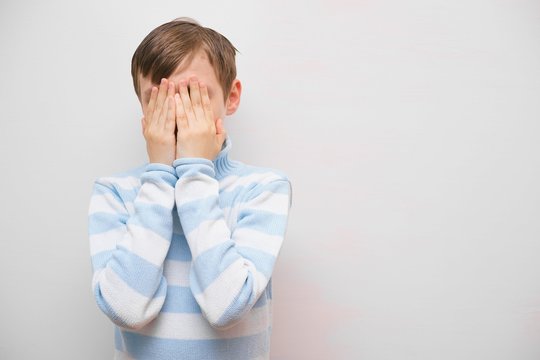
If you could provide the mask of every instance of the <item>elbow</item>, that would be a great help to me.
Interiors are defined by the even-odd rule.
[[[220,331],[223,331],[233,327],[239,322],[242,320],[242,316],[229,316],[228,318],[225,313],[224,316],[218,317],[212,317],[205,314],[205,316],[207,320],[212,327],[213,328]]]
[[[141,318],[140,319],[135,321],[131,323],[122,324],[121,322],[115,322],[117,325],[123,328],[128,330],[132,330],[136,331],[141,329],[154,319],[152,318],[147,318],[149,319]]]
[[[131,330],[140,330],[154,319],[156,317],[145,317],[141,316],[137,317],[130,314],[126,315],[126,314],[119,315],[115,314],[111,314],[106,312],[105,313],[113,323],[124,329]]]
[[[123,328],[130,330],[140,330],[149,323],[156,318],[159,312],[151,314],[147,314],[135,313],[137,314],[129,313],[125,313],[120,316],[114,317],[109,317],[112,322]]]
[[[150,299],[122,299],[121,295],[117,297],[112,294],[104,295],[99,284],[95,288],[95,299],[100,310],[115,324],[123,328],[131,330],[139,330],[156,318],[160,312],[166,296],[155,297]]]
[[[247,272],[246,276],[238,291],[233,294],[228,294],[231,296],[224,296],[219,287],[210,288],[196,296],[197,301],[205,318],[214,329],[219,330],[226,330],[234,326],[243,320],[247,314],[253,307],[264,290],[267,281],[263,278],[258,279],[249,272]],[[232,299],[227,302],[227,298]]]
[[[200,298],[201,309],[204,316],[212,327],[217,330],[226,330],[234,326],[238,323],[242,321],[253,306],[256,300],[255,294],[250,287],[244,287],[242,290],[231,303],[225,305],[218,300],[210,301],[208,298],[204,299]]]

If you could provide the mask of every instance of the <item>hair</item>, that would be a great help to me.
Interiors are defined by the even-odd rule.
[[[214,70],[219,83],[223,91],[224,101],[226,101],[233,82],[236,77],[236,69],[235,56],[238,51],[227,38],[212,29],[202,26],[194,19],[187,17],[181,17],[161,25],[150,32],[139,45],[133,55],[131,65],[131,73],[136,94],[142,102],[139,78],[139,73],[144,77],[150,76],[152,84],[159,84],[161,78],[168,78],[185,58],[189,63],[197,51],[203,49],[206,53],[210,63]]]

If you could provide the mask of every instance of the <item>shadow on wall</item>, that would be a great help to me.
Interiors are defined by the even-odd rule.
[[[300,359],[323,360],[344,358],[339,354],[346,354],[333,339],[340,325],[349,320],[351,316],[359,318],[358,310],[328,301],[323,289],[311,280],[304,279],[292,265],[281,262],[275,269],[272,282],[273,312],[271,348],[271,360]]]

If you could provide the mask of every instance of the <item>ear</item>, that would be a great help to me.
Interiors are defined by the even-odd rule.
[[[236,79],[235,79],[232,84],[226,103],[226,115],[230,115],[234,113],[235,113],[239,106],[240,102],[242,87],[240,80]]]

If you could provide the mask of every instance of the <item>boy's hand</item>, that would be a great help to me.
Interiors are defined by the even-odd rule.
[[[175,158],[175,146],[176,142],[175,133],[175,106],[174,102],[175,86],[174,82],[170,82],[166,79],[162,79],[159,88],[152,87],[150,99],[144,115],[142,119],[143,134],[146,141],[148,154],[150,163],[162,163],[167,165],[171,165]]]
[[[214,160],[221,150],[226,134],[221,118],[215,120],[206,85],[202,82],[198,82],[196,78],[192,77],[189,82],[190,91],[188,94],[187,83],[184,79],[179,81],[179,93],[175,94],[177,129],[178,127],[176,150],[176,158],[193,157],[202,157],[210,160]]]

